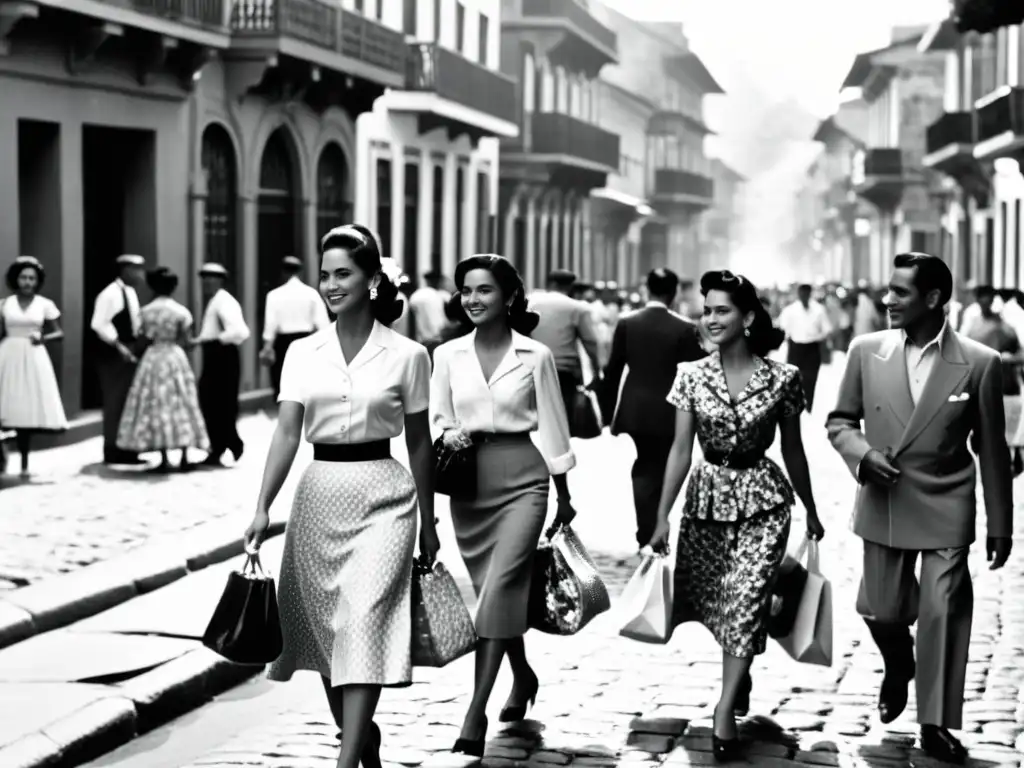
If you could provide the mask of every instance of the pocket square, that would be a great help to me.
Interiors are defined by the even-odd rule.
[[[962,392],[962,393],[950,395],[947,402],[967,402],[970,398],[970,394],[966,392]]]

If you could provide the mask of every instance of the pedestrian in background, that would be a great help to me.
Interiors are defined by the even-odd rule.
[[[138,358],[137,342],[141,326],[140,306],[136,288],[143,282],[145,260],[140,255],[124,254],[117,258],[118,277],[101,291],[95,301],[90,327],[102,343],[96,355],[96,368],[99,380],[103,411],[104,462],[108,464],[135,465],[144,463],[137,455],[117,448],[117,437],[124,405],[133,380]]]
[[[147,273],[147,282],[155,298],[140,310],[142,322],[140,336],[149,342],[137,367],[120,421],[117,443],[118,449],[136,454],[153,451],[161,452],[161,462],[155,469],[160,472],[170,471],[169,450],[181,450],[179,469],[187,472],[190,468],[187,449],[209,450],[209,441],[206,425],[199,406],[195,376],[184,348],[188,345],[193,321],[192,312],[172,298],[179,282],[178,277],[168,267],[159,267]]]
[[[32,433],[66,430],[68,426],[54,369],[45,345],[64,338],[59,324],[60,312],[55,303],[39,293],[45,283],[45,270],[38,260],[30,256],[23,256],[16,259],[6,272],[6,285],[11,292],[0,305],[0,430],[14,430],[16,447],[21,457],[21,478],[30,477],[29,459]]]
[[[816,540],[825,534],[816,509],[800,427],[800,416],[804,406],[800,371],[794,366],[768,359],[767,354],[780,346],[784,337],[760,302],[755,288],[745,277],[724,270],[705,273],[699,282],[704,301],[702,324],[718,349],[704,360],[681,365],[667,399],[677,409],[674,441],[670,452],[658,512],[658,524],[649,544],[658,551],[666,547],[670,530],[669,515],[691,467],[694,435],[699,439],[703,457],[687,487],[677,545],[672,625],[696,620],[709,629],[723,650],[722,693],[714,712],[713,749],[717,761],[737,759],[740,748],[735,717],[748,711],[752,686],[750,670],[754,657],[765,652],[771,593],[785,554],[795,490],[807,513],[807,535]],[[773,443],[778,428],[788,478],[765,453]]]
[[[435,346],[447,321],[444,311],[445,304],[450,297],[450,293],[442,288],[444,277],[439,271],[431,270],[423,275],[424,284],[413,292],[409,299],[409,308],[412,313],[413,326],[416,340],[421,344],[428,345],[433,342]]]
[[[827,421],[828,436],[859,485],[851,528],[864,542],[863,571],[856,605],[882,655],[886,667],[877,703],[882,723],[895,721],[907,706],[909,683],[917,679],[917,718],[921,728],[921,747],[931,758],[944,762],[963,763],[968,752],[950,730],[961,729],[974,600],[968,555],[976,532],[976,467],[967,443],[975,441],[987,515],[987,554],[993,570],[1003,567],[1011,555],[1013,529],[1012,475],[1004,432],[1003,377],[999,354],[951,330],[944,314],[954,286],[951,272],[942,259],[925,253],[897,254],[885,299],[892,329],[860,337],[851,346],[835,406]],[[916,660],[910,626],[918,622]],[[920,557],[920,580],[914,574]]]
[[[805,283],[797,287],[797,300],[786,306],[779,315],[778,325],[785,333],[788,341],[787,362],[800,370],[807,413],[812,411],[814,396],[818,377],[823,360],[824,348],[832,331],[832,327],[825,308],[820,302],[812,298],[812,285]]]
[[[314,670],[321,678],[341,740],[338,768],[380,768],[381,733],[372,719],[383,687],[401,687],[411,684],[412,570],[419,507],[421,554],[430,565],[439,547],[434,520],[432,476],[434,460],[428,417],[430,364],[425,348],[388,328],[402,310],[397,288],[384,270],[376,237],[368,237],[350,225],[328,231],[321,243],[320,293],[337,322],[290,347],[283,368],[278,422],[269,451],[254,519],[244,537],[247,548],[258,548],[269,525],[269,511],[292,466],[303,429],[314,450],[314,462],[302,473],[288,523],[278,591],[284,648],[267,673],[271,680],[288,681],[296,670]],[[405,431],[412,474],[390,456],[390,441]]]
[[[450,448],[460,449],[475,445],[477,483],[474,496],[451,500],[451,511],[457,542],[477,595],[476,628],[478,637],[473,695],[453,752],[482,757],[488,728],[486,708],[503,659],[508,657],[514,676],[513,688],[499,718],[504,722],[522,720],[538,693],[539,679],[527,660],[524,642],[534,555],[547,517],[549,486],[553,478],[558,498],[557,523],[567,524],[575,517],[565,474],[576,465],[552,351],[528,336],[538,323],[538,315],[528,310],[521,277],[509,261],[496,255],[476,255],[457,264],[454,281],[462,298],[461,305],[474,331],[435,349],[430,397],[432,426]]]

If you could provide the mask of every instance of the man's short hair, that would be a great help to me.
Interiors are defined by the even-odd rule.
[[[577,276],[572,271],[561,269],[557,269],[550,271],[547,277],[548,285],[554,285],[560,288],[565,289],[571,288],[577,281]]]
[[[671,270],[664,268],[656,268],[649,273],[646,280],[646,285],[648,290],[651,295],[661,297],[674,297],[677,293],[680,281],[678,276]]]
[[[985,284],[987,285],[977,285],[974,291],[975,299],[988,298],[993,298],[999,293],[993,286]],[[1006,298],[1001,296],[1001,298]]]
[[[916,268],[914,283],[920,293],[924,295],[936,290],[939,292],[939,307],[944,307],[949,301],[952,295],[953,285],[953,278],[950,269],[942,259],[936,256],[920,252],[909,252],[896,255],[893,262],[894,268]]]

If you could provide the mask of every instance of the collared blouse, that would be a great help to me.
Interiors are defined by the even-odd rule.
[[[564,474],[575,466],[576,459],[570,443],[569,428],[552,353],[545,345],[513,331],[511,346],[489,380],[485,380],[475,349],[475,332],[440,345],[434,352],[434,368],[430,388],[431,421],[436,436],[448,428],[458,427],[468,432],[516,433],[529,432],[551,474]]]
[[[334,323],[310,336],[294,342],[289,346],[283,365],[278,401],[298,402],[304,406],[304,425],[306,438],[310,443],[352,444],[395,438],[403,432],[405,416],[426,411],[429,404],[430,360],[424,347],[375,322],[367,341],[351,362],[347,363],[341,349]]]
[[[676,408],[694,413],[696,435],[706,460],[697,465],[687,486],[683,516],[722,522],[737,522],[782,505],[793,505],[793,489],[780,467],[764,455],[774,441],[777,425],[784,419],[799,416],[805,406],[800,373],[793,365],[756,357],[756,368],[738,398],[734,402],[728,388],[720,355],[717,351],[702,360],[678,365],[677,376],[667,399]],[[732,468],[723,465],[734,464],[745,468]]]

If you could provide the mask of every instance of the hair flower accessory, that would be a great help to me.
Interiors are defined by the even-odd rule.
[[[394,258],[390,257],[382,257],[380,260],[381,264],[380,271],[389,281],[393,285],[397,287],[400,283],[403,275],[403,270]]]

